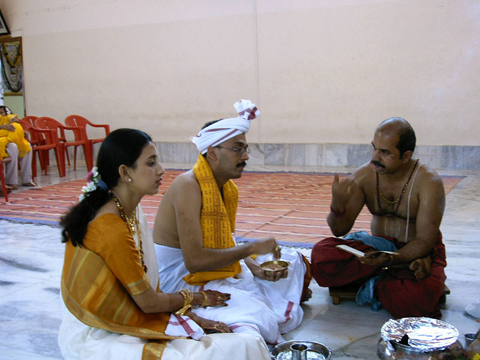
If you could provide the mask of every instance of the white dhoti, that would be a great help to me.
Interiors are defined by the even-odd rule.
[[[207,319],[223,322],[229,326],[234,333],[260,333],[267,343],[275,344],[284,340],[281,335],[293,330],[300,324],[303,318],[303,310],[300,305],[303,288],[306,266],[300,253],[291,249],[282,249],[282,259],[290,262],[287,278],[274,282],[255,278],[242,259],[241,261],[242,271],[237,277],[211,281],[203,286],[188,285],[182,278],[190,273],[185,268],[181,249],[168,247],[155,244],[155,248],[159,270],[160,287],[163,292],[174,293],[186,288],[193,291],[206,290],[214,290],[231,294],[227,307],[213,307],[193,309],[196,314]],[[272,255],[257,256],[256,262],[261,263],[272,259]]]
[[[141,360],[144,346],[147,340],[141,338],[115,333],[85,325],[73,316],[66,308],[62,302],[63,319],[59,333],[59,344],[64,360],[114,360]],[[223,360],[227,359],[238,360],[271,360],[270,355],[261,337],[249,334],[211,334],[202,336],[199,340],[187,339],[177,339],[168,341],[161,358],[163,360],[194,359]]]
[[[21,184],[29,184],[32,180],[32,151],[30,151],[20,158],[19,156],[20,152],[16,144],[14,143],[10,143],[6,146],[6,150],[12,159],[13,160],[5,165],[5,178],[6,184],[17,185],[18,183],[18,164],[20,161],[21,173]]]
[[[161,358],[163,360],[195,359],[202,360],[223,360],[227,359],[238,360],[271,360],[267,346],[257,331],[250,334],[213,334],[205,335],[200,326],[186,316],[171,315],[165,334],[172,336],[190,337],[186,339],[177,339],[168,341]],[[62,323],[59,331],[58,342],[63,357],[67,360],[79,359],[84,360],[141,360],[144,346],[148,340],[133,336],[115,333],[86,325],[77,319],[66,307],[63,300],[61,300],[62,316]],[[138,214],[143,239],[144,261],[148,268],[147,274],[153,288],[157,289],[158,279],[157,262],[154,252],[153,242],[147,221],[140,206]],[[134,238],[138,242],[138,235]]]

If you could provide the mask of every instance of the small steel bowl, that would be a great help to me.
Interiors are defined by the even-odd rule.
[[[311,341],[291,340],[280,343],[273,348],[270,353],[273,359],[277,359],[280,354],[287,358],[293,358],[294,353],[296,348],[300,348],[309,353],[309,355],[305,354],[307,359],[324,359],[326,360],[331,359],[332,353],[330,349],[326,346],[320,343]]]
[[[285,274],[288,269],[290,263],[288,261],[282,260],[275,260],[271,261],[268,261],[261,264],[260,265],[265,275],[269,275],[274,272],[281,272],[282,277]],[[273,269],[272,267],[279,268],[277,269]]]
[[[475,339],[476,338],[476,334],[474,333],[468,333],[464,334],[465,345],[465,349],[469,349],[468,348]]]

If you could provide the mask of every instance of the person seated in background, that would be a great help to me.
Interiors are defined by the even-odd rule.
[[[192,312],[192,307],[204,307],[226,306],[230,294],[208,290],[196,292],[186,289],[173,293],[161,292],[153,241],[150,228],[139,204],[143,196],[157,194],[165,170],[158,161],[158,154],[150,136],[141,131],[132,129],[118,129],[109,134],[102,143],[95,168],[89,174],[89,185],[84,187],[80,202],[61,218],[62,240],[65,245],[65,257],[61,281],[63,320],[59,331],[58,344],[65,359],[160,359],[164,360],[191,359],[234,359],[238,360],[257,359],[269,360],[270,356],[265,343],[260,337],[246,334],[221,334],[205,335],[204,330],[212,328],[215,322],[199,316]]]
[[[18,118],[16,114],[11,114],[9,110],[6,106],[0,106],[0,158],[10,157],[12,159],[9,163],[5,164],[5,178],[7,189],[18,190],[18,164],[20,161],[21,173],[21,186],[37,186],[32,180],[32,153],[30,144],[25,138],[24,130],[18,122]]]
[[[312,250],[312,273],[318,284],[325,287],[356,284],[361,286],[357,295],[357,303],[362,304],[368,302],[375,311],[382,306],[395,318],[422,316],[440,318],[439,300],[444,291],[446,258],[440,227],[445,205],[445,194],[442,179],[433,169],[412,158],[416,141],[415,132],[409,123],[401,118],[391,118],[382,122],[375,131],[372,143],[372,161],[362,166],[346,179],[339,182],[339,175],[335,174],[332,189],[331,210],[326,221],[335,237],[319,241]],[[365,204],[373,217],[370,225],[372,236],[365,232],[349,234],[343,239],[339,238],[350,231]],[[357,257],[336,247],[340,244],[345,244],[367,253],[362,257]]]
[[[287,249],[281,250],[273,237],[237,245],[234,237],[236,213],[238,202],[238,190],[232,179],[240,178],[248,160],[248,144],[245,135],[250,128],[251,122],[260,112],[250,100],[243,100],[234,104],[239,116],[235,118],[224,119],[207,123],[196,137],[191,138],[200,153],[193,169],[178,176],[172,183],[162,199],[156,216],[153,233],[163,291],[174,292],[185,287],[194,291],[209,289],[232,293],[228,308],[194,309],[197,314],[219,321],[213,330],[229,328],[236,333],[243,332],[260,333],[268,343],[275,344],[283,340],[281,335],[295,329],[304,318],[300,302],[309,298],[310,264],[299,252]],[[291,262],[287,272],[275,271],[266,274],[259,266],[263,261],[281,258]]]

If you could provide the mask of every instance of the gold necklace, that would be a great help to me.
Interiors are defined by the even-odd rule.
[[[148,269],[144,262],[143,256],[144,254],[142,246],[141,233],[138,220],[136,216],[136,212],[133,212],[131,218],[128,218],[125,213],[124,209],[119,200],[111,191],[111,195],[117,206],[119,210],[121,219],[126,223],[129,230],[133,237],[138,231],[138,241],[139,245],[138,248],[140,256],[141,263],[143,268],[146,274]]]
[[[403,188],[399,198],[396,200],[389,200],[385,198],[378,185],[378,173],[376,173],[377,183],[377,188],[380,195],[383,199],[384,200],[390,204],[395,204],[401,200],[406,190],[410,180],[417,165],[418,161],[418,159],[417,159],[410,173],[406,183],[405,184]]]
[[[134,211],[131,217],[132,218],[127,217],[125,213],[124,209],[119,200],[111,191],[111,195],[117,206],[119,210],[121,218],[126,222],[132,235],[136,235],[136,226],[138,223],[135,212]]]
[[[403,188],[399,198],[396,200],[391,201],[391,200],[386,199],[382,192],[381,191],[379,185],[379,177],[377,172],[375,172],[376,176],[376,180],[377,198],[378,205],[381,211],[385,214],[382,208],[381,208],[379,195],[387,202],[390,204],[394,204],[398,203],[397,206],[392,214],[392,215],[395,214],[399,207],[401,199],[402,199],[405,192],[411,179],[415,169],[420,159],[416,159],[415,163]]]

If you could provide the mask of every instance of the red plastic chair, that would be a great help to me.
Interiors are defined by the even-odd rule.
[[[43,158],[43,163],[47,164],[46,158],[48,157],[48,151],[53,149],[55,154],[59,176],[61,177],[65,176],[65,169],[61,166],[59,146],[55,140],[55,131],[50,129],[40,129],[31,125],[27,120],[22,119],[18,121],[22,126],[25,132],[27,132],[30,134],[30,138],[38,139],[42,140],[40,144],[31,144],[33,154],[32,165],[32,180],[34,180],[37,174],[36,165],[36,154],[39,153],[39,158]],[[45,166],[45,173],[47,176],[47,166]]]
[[[35,121],[39,118],[36,116],[25,116],[23,119],[27,120],[32,126],[36,127]],[[67,142],[65,134],[64,129],[60,129],[59,132],[59,140],[62,142]],[[69,166],[71,165],[70,162],[69,154],[70,153],[66,152],[67,161]],[[43,163],[42,165],[42,169],[44,169]]]
[[[12,159],[10,157],[6,157],[2,159],[0,159],[0,180],[2,184],[2,188],[4,197],[6,202],[8,202],[8,193],[5,181],[4,170],[4,164],[11,162]]]
[[[39,117],[35,116],[26,116],[22,119],[28,122],[31,126],[35,126],[35,120]]]
[[[88,153],[87,152],[87,142],[81,138],[81,128],[75,126],[75,127],[66,126],[54,119],[49,117],[40,117],[35,120],[36,127],[43,129],[50,129],[54,130],[56,135],[55,140],[60,149],[60,159],[64,170],[66,168],[65,159],[65,155],[66,153],[68,158],[68,147],[74,147],[74,170],[76,170],[76,164],[77,146],[83,146],[84,154]],[[65,134],[65,130],[73,131],[75,139],[70,141],[66,139]]]
[[[110,131],[110,128],[108,124],[96,124],[91,122],[84,117],[77,115],[68,115],[65,120],[65,124],[68,126],[77,126],[83,129],[81,133],[83,139],[87,140],[87,147],[88,149],[85,155],[86,159],[87,166],[89,170],[93,168],[94,161],[93,156],[93,146],[95,143],[99,143],[103,142],[104,138],[89,138],[87,134],[87,125],[94,127],[100,128],[101,127],[105,129],[105,136],[109,135]]]
[[[44,144],[44,140],[42,135],[41,134],[25,132],[25,138],[29,141],[31,145],[39,145]],[[25,126],[24,127],[24,131],[27,125],[35,127],[35,120],[39,117],[35,116],[26,116],[22,119],[21,119]],[[39,156],[40,159],[41,168],[43,171],[48,164],[48,157],[48,156]],[[44,158],[46,157],[47,158],[47,162],[45,165],[44,162]]]

